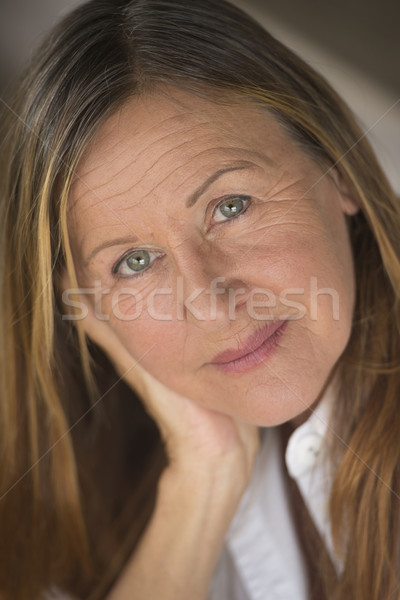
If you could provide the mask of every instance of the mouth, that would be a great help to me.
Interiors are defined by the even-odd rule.
[[[278,341],[283,334],[287,326],[287,321],[275,321],[259,329],[247,339],[247,341],[238,349],[228,349],[215,356],[210,363],[220,370],[226,372],[245,372],[255,367],[263,362],[270,355],[277,345]]]

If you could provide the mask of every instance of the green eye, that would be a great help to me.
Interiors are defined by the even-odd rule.
[[[147,267],[150,263],[150,257],[147,251],[140,250],[132,254],[126,259],[126,263],[127,267],[133,271],[139,271]]]
[[[132,252],[119,261],[113,269],[113,273],[125,276],[134,276],[135,274],[139,275],[154,261],[158,254],[142,249]]]
[[[219,222],[231,219],[235,217],[244,212],[248,205],[250,201],[250,196],[233,196],[224,200],[218,204],[214,212],[214,220]]]

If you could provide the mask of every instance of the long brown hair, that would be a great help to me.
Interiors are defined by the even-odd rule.
[[[344,568],[338,582],[326,584],[329,599],[386,600],[394,595],[398,579],[400,429],[399,391],[400,323],[400,206],[353,116],[325,80],[240,10],[221,0],[93,0],[73,12],[56,27],[30,63],[10,109],[3,116],[6,123],[1,182],[0,295],[0,448],[0,592],[5,600],[35,599],[52,583],[81,598],[104,599],[142,533],[152,512],[158,478],[166,460],[157,427],[146,414],[137,396],[117,377],[102,351],[86,340],[80,328],[63,319],[58,277],[66,265],[73,286],[76,282],[66,226],[67,197],[76,166],[98,126],[128,98],[148,91],[165,83],[227,102],[240,97],[264,106],[273,113],[301,147],[318,160],[339,170],[362,208],[349,222],[356,272],[357,298],[351,339],[337,366],[342,386],[335,416],[332,457],[338,463],[331,496],[331,521],[338,552],[342,553]]]

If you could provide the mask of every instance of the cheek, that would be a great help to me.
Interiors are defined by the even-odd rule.
[[[137,360],[152,374],[161,379],[165,379],[165,374],[174,371],[181,370],[184,359],[184,337],[178,323],[170,319],[166,320],[150,314],[144,303],[141,311],[138,303],[130,304],[127,300],[127,305],[123,306],[119,303],[119,309],[123,318],[118,318],[115,309],[110,314],[110,325],[133,358]],[[139,316],[134,316],[136,311]],[[123,313],[123,308],[127,309]]]
[[[250,251],[243,251],[247,261],[241,265],[240,270],[244,272],[247,267],[247,276],[252,285],[266,288],[272,291],[272,296],[266,297],[266,301],[274,300],[275,304],[270,311],[278,318],[289,318],[294,321],[292,325],[298,342],[297,350],[299,359],[304,360],[308,357],[317,362],[323,363],[338,359],[343,351],[350,336],[355,294],[355,284],[351,251],[345,223],[340,222],[331,230],[321,222],[300,232],[294,226],[291,231],[287,224],[272,234]],[[254,310],[255,316],[265,314],[269,311],[261,307],[262,296],[260,293],[260,308]]]
[[[111,320],[112,320],[116,323],[131,324],[140,319],[143,313],[143,299],[142,294],[131,288],[127,287],[113,290],[103,303],[105,314],[109,315]]]
[[[323,371],[327,366],[332,366],[339,358],[347,345],[351,332],[355,298],[355,283],[352,258],[350,250],[347,246],[347,238],[341,238],[340,243],[326,244],[314,255],[309,256],[307,277],[305,282],[306,290],[304,301],[307,307],[307,312],[303,320],[298,323],[303,326],[303,336],[307,341],[310,357]]]

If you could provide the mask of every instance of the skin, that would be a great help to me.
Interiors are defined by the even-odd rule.
[[[258,426],[301,422],[305,409],[318,401],[328,379],[349,338],[355,293],[353,267],[346,219],[358,209],[336,171],[323,169],[299,149],[269,113],[246,103],[224,106],[170,88],[167,93],[131,100],[100,127],[79,166],[70,199],[68,225],[79,286],[97,293],[81,293],[83,331],[105,351],[117,370],[140,396],[161,430],[169,461],[159,480],[156,507],[137,548],[108,596],[108,600],[144,600],[152,596],[165,600],[205,600],[227,530],[250,478],[259,444]],[[210,363],[215,355],[228,348],[238,348],[261,326],[284,318],[288,321],[271,354],[257,367],[242,373],[224,373]],[[122,257],[146,247],[156,260],[136,280]],[[247,198],[233,219],[225,217],[217,207],[228,196]],[[339,305],[339,314],[333,310],[332,297],[324,292],[313,299],[310,284],[315,277],[318,289],[332,288]],[[147,309],[137,312],[137,292],[145,304],[159,289],[170,289],[169,293],[155,296],[152,314]],[[275,302],[255,307],[249,300],[260,297],[260,290],[268,289]],[[215,311],[210,305],[210,290],[216,277],[221,277],[223,293],[214,295]],[[178,280],[183,286],[183,299],[195,298],[190,310],[187,305],[179,312]],[[198,187],[204,192],[190,209],[184,205]],[[222,169],[236,167],[217,178],[204,190],[205,180]],[[111,247],[110,240],[134,235],[138,237]],[[302,304],[288,306],[285,296]],[[168,320],[154,317],[154,312],[169,316]],[[94,248],[104,244],[108,246],[95,254]],[[66,272],[63,287],[71,286]]]
[[[101,325],[124,350],[126,362],[128,356],[140,362],[143,369],[166,388],[204,408],[258,426],[276,425],[296,418],[317,400],[349,339],[355,294],[353,266],[346,220],[359,209],[335,169],[325,170],[294,144],[288,134],[266,110],[245,103],[228,106],[201,99],[171,88],[167,93],[131,99],[100,127],[79,165],[71,196],[68,224],[79,286],[92,289],[97,280],[101,288],[95,311],[101,314]],[[285,315],[291,317],[273,352],[260,365],[244,373],[223,373],[210,363],[215,355],[229,348],[237,348],[258,328]],[[121,274],[112,274],[113,267],[127,252],[146,248],[155,260],[138,279],[125,262]],[[215,296],[216,310],[212,313],[209,294],[194,295],[193,310],[183,309],[178,319],[178,279],[184,287],[184,298],[210,288],[217,276],[225,279],[218,287],[226,291]],[[215,207],[223,197],[240,195],[250,198],[242,215],[227,220]],[[189,209],[185,201],[217,170],[229,167],[241,167],[219,176]],[[138,316],[139,305],[132,293],[140,294],[144,305],[158,289],[170,289],[153,297],[153,317],[144,306]],[[131,235],[139,239],[106,248],[91,256],[96,246]],[[266,296],[256,293],[261,288],[270,290],[276,304],[265,305]],[[313,280],[319,290],[328,288],[334,291],[312,296],[311,289]],[[301,310],[281,301],[282,295],[301,303]],[[88,295],[83,300],[93,306],[94,299]],[[254,308],[254,300],[265,303]]]

